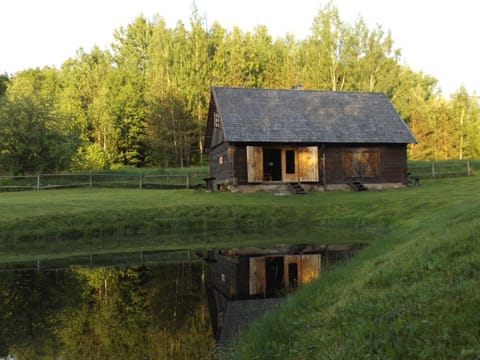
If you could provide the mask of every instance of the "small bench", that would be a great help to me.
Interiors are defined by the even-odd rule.
[[[217,178],[215,177],[206,177],[208,178],[203,178],[203,182],[204,180],[205,182],[206,189],[208,192],[213,191],[213,187],[214,183],[212,182]]]

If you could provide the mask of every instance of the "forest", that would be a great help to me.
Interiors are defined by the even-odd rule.
[[[343,21],[336,6],[331,2],[322,6],[313,18],[310,33],[305,39],[297,39],[289,33],[274,39],[266,26],[260,25],[248,31],[235,27],[226,30],[218,21],[209,25],[194,7],[188,25],[180,22],[170,29],[159,14],[152,19],[140,16],[126,26],[114,30],[112,44],[106,49],[95,47],[88,51],[81,49],[58,68],[50,67],[23,70],[12,75],[0,74],[0,174],[22,174],[44,172],[80,171],[124,167],[183,167],[204,164],[203,139],[211,85],[269,88],[289,88],[300,83],[303,89],[316,89],[332,91],[364,91],[385,93],[416,137],[418,143],[409,147],[409,158],[434,160],[480,158],[480,106],[476,95],[461,87],[447,98],[443,96],[436,77],[411,69],[394,43],[392,34],[380,25],[369,27],[361,16],[351,23]]]

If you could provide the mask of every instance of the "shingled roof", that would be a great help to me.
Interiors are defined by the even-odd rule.
[[[385,94],[366,92],[341,92],[302,90],[213,87],[212,92],[217,112],[220,117],[226,141],[231,142],[317,143],[389,143],[404,144],[417,142],[414,137],[394,108]]]

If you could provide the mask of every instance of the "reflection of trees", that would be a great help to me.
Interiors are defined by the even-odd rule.
[[[192,359],[203,358],[213,345],[213,337],[210,327],[210,320],[202,283],[201,264],[183,264],[173,268],[161,267],[155,269],[148,286],[151,291],[149,301],[157,326],[149,329],[148,335],[150,339],[149,358],[154,359]]]
[[[148,323],[148,313],[141,302],[145,295],[141,285],[141,272],[133,269],[99,268],[95,269],[79,269],[75,270],[78,277],[84,282],[85,286],[81,296],[83,301],[77,309],[69,309],[61,314],[61,325],[57,333],[59,339],[62,344],[64,356],[71,359],[143,358],[143,326]]]
[[[18,272],[2,273],[0,277],[0,356],[5,356],[10,352],[15,354],[17,359],[50,359],[58,357],[60,350],[52,330],[57,326],[57,317],[58,309],[76,308],[80,300],[77,295],[80,289],[80,284],[72,272],[46,272],[22,271]]]
[[[184,264],[153,267],[152,269],[116,268],[74,269],[70,271],[53,273],[21,272],[2,275],[0,284],[0,356],[10,352],[22,359],[62,358],[75,359],[99,359],[146,358],[155,359],[202,358],[213,345],[207,307],[205,303],[201,281],[201,265]]]

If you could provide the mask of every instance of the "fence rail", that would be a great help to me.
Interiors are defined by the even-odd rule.
[[[141,189],[146,188],[190,188],[202,183],[204,178],[208,177],[207,173],[167,174],[115,174],[95,173],[64,174],[40,174],[28,176],[0,176],[0,191],[27,190],[31,189],[38,190],[60,188],[85,187],[110,187],[137,188]]]
[[[120,254],[111,254],[95,255],[79,256],[57,259],[37,258],[36,260],[7,264],[0,264],[0,273],[4,272],[27,271],[50,271],[65,270],[73,267],[114,267],[137,266],[143,266],[157,264],[173,264],[190,263],[203,261],[194,250],[171,250],[169,251],[144,251]]]
[[[466,161],[444,162],[418,163],[409,164],[408,169],[409,175],[422,178],[439,178],[461,176],[472,176],[476,171],[480,170],[480,160],[464,160]]]

